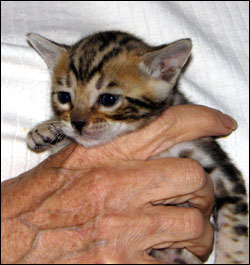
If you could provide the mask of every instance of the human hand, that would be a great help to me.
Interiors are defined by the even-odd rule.
[[[105,145],[90,149],[73,144],[48,159],[35,168],[14,179],[2,183],[2,263],[128,263],[157,263],[154,259],[147,254],[150,249],[162,246],[171,248],[185,247],[200,257],[205,257],[211,249],[213,232],[207,218],[212,208],[213,195],[211,181],[204,173],[199,163],[188,159],[177,159],[173,158],[150,161],[145,161],[150,157],[180,141],[185,141],[204,136],[215,135],[224,135],[230,133],[233,127],[233,122],[227,127],[223,126],[219,117],[218,112],[201,106],[178,106],[170,109],[159,119],[146,128],[132,134],[125,136]],[[197,208],[182,208],[157,205],[163,201],[168,204],[181,203],[187,201]],[[188,125],[185,115],[189,112]]]

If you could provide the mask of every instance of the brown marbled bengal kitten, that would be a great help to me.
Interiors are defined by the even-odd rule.
[[[72,139],[86,147],[91,147],[105,143],[120,135],[134,131],[144,126],[159,116],[169,106],[189,103],[178,90],[176,84],[180,72],[191,54],[192,44],[190,39],[183,39],[172,43],[154,47],[147,44],[140,39],[130,34],[117,31],[109,31],[95,34],[82,39],[72,46],[61,45],[51,41],[37,34],[28,34],[28,41],[42,57],[47,64],[52,76],[52,100],[57,119],[42,123],[29,132],[27,139],[28,144],[31,149],[39,151],[67,143]],[[179,144],[162,153],[160,157],[188,157],[198,160],[213,180],[215,188],[216,202],[214,210],[214,217],[216,228],[216,264],[243,264],[248,262],[248,210],[246,190],[242,176],[238,170],[213,138],[204,138]],[[203,263],[186,250],[168,250],[155,250],[150,253],[167,263]]]

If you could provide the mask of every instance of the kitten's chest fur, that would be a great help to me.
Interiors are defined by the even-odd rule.
[[[181,72],[191,53],[192,44],[190,39],[183,39],[172,43],[159,46],[151,46],[140,39],[130,34],[118,31],[109,31],[90,35],[71,46],[57,44],[37,34],[30,34],[28,39],[30,43],[46,62],[52,77],[52,102],[56,115],[55,119],[40,124],[30,131],[27,138],[27,143],[32,150],[41,151],[57,146],[66,144],[73,140],[87,147],[92,147],[105,143],[122,135],[138,130],[157,118],[164,111],[170,106],[188,103],[183,94],[178,91],[176,84]],[[213,138],[204,138],[188,142],[180,143],[162,153],[156,157],[183,157],[195,159],[200,163],[213,180],[216,195],[214,214],[217,233],[216,240],[216,264],[238,264],[246,263],[248,258],[248,249],[247,244],[248,234],[247,221],[248,207],[244,181],[238,169],[233,165],[228,157]],[[202,262],[186,250],[168,250],[155,251],[150,254],[168,263],[200,263]]]

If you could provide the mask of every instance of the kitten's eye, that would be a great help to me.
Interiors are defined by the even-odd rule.
[[[58,94],[58,98],[60,102],[64,104],[70,102],[71,102],[71,98],[70,93],[66,92],[59,92]]]
[[[119,96],[117,95],[107,94],[104,94],[100,95],[100,96],[98,100],[98,103],[104,106],[110,107],[111,106],[115,105],[117,102],[119,98]]]

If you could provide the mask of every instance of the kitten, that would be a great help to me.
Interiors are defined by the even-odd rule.
[[[72,139],[86,147],[91,147],[105,143],[119,136],[141,128],[158,117],[168,106],[188,103],[183,94],[178,91],[176,83],[182,69],[190,56],[192,44],[190,39],[183,39],[173,43],[154,47],[147,44],[140,39],[130,34],[117,31],[110,31],[94,34],[83,39],[71,46],[61,45],[51,41],[37,34],[28,34],[28,41],[42,57],[48,66],[52,77],[52,102],[58,119],[42,123],[28,133],[27,142],[30,148],[37,151],[42,151],[55,146],[66,144]],[[248,262],[248,208],[246,191],[243,178],[238,170],[213,138],[209,137],[178,144],[157,157],[187,157],[198,160],[214,181],[216,201],[214,211],[215,223],[217,232],[216,241],[216,264],[242,264]],[[202,263],[199,259],[186,250],[153,250],[150,254],[170,264],[187,263]]]

